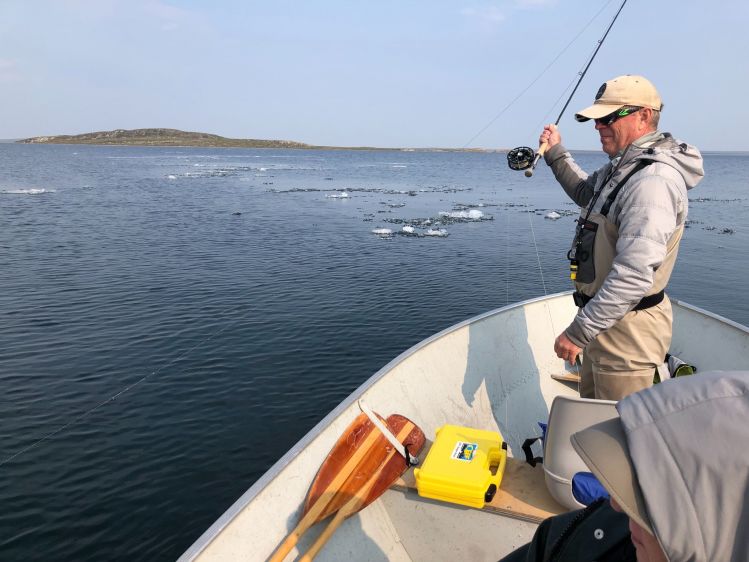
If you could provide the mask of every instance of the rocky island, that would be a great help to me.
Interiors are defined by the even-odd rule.
[[[130,130],[120,129],[73,135],[39,136],[14,141],[26,144],[79,144],[102,145],[157,146],[192,147],[237,147],[241,148],[304,149],[370,150],[386,151],[391,150],[429,152],[505,152],[506,149],[458,148],[389,148],[364,146],[346,147],[312,145],[294,141],[276,140],[242,139],[228,138],[213,134],[198,132],[189,132],[175,129],[161,128],[144,128]]]
[[[237,147],[254,148],[319,148],[299,142],[278,140],[238,139],[228,138],[212,134],[196,132],[188,132],[174,129],[158,128],[146,128],[144,129],[104,131],[73,135],[42,136],[23,139],[16,142],[30,144],[81,144],[114,145],[161,146]]]

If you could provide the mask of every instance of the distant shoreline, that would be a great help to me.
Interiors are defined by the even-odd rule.
[[[246,148],[325,150],[397,151],[408,152],[480,152],[497,153],[506,152],[510,149],[458,148],[424,147],[420,148],[378,147],[361,146],[355,147],[312,145],[294,141],[250,139],[234,139],[206,133],[190,132],[173,129],[141,129],[127,130],[120,129],[111,131],[104,131],[73,135],[41,136],[9,141],[22,144],[50,144],[128,146],[185,147]]]
[[[0,144],[57,144],[80,145],[122,146],[187,147],[222,148],[287,149],[372,151],[417,152],[507,153],[509,148],[401,147],[343,146],[312,145],[295,141],[250,139],[234,139],[206,133],[188,132],[174,129],[150,128],[144,129],[102,131],[75,135],[40,136],[21,139],[0,139]],[[749,155],[749,151],[735,150],[702,150],[702,155],[731,155],[744,156]],[[576,153],[600,153],[600,149],[569,149]]]

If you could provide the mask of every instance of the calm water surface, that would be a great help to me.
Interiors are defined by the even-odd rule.
[[[507,168],[502,154],[0,145],[0,560],[173,560],[307,430],[385,363],[420,340],[461,320],[508,303],[568,289],[566,253],[572,235],[574,206],[568,202],[544,164],[531,181]],[[673,296],[748,325],[749,228],[749,156],[706,155],[707,179],[691,193],[690,220],[669,292]],[[579,154],[579,162],[588,169],[603,163],[603,154]],[[476,221],[440,216],[471,212]],[[413,225],[416,236],[400,235],[403,224]],[[390,237],[371,233],[380,227],[394,230]],[[563,215],[558,221],[544,218],[551,210]],[[431,228],[448,236],[423,236]]]

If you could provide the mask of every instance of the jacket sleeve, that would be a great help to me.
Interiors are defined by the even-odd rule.
[[[618,221],[619,232],[613,264],[602,285],[592,300],[580,310],[565,333],[577,346],[584,347],[601,332],[611,327],[633,309],[640,300],[650,292],[654,279],[654,274],[666,256],[668,243],[677,228],[677,220],[680,201],[680,190],[675,179],[663,174],[663,164],[653,164],[634,176],[620,194]]]
[[[578,206],[583,207],[587,205],[593,194],[599,172],[595,172],[589,175],[579,167],[570,154],[561,144],[557,144],[549,149],[544,156],[546,163],[551,167],[555,177],[567,194]]]

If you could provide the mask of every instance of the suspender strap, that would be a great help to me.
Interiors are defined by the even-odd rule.
[[[634,167],[619,183],[610,193],[607,198],[602,207],[601,212],[602,216],[607,216],[610,209],[621,189],[631,178],[635,174],[653,162],[649,160],[639,160],[637,164]]]

